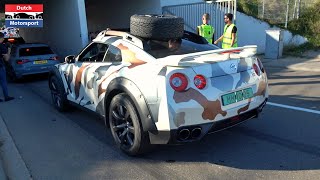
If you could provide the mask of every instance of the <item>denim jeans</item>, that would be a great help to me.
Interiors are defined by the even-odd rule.
[[[0,65],[0,84],[2,88],[3,92],[3,94],[5,98],[8,97],[8,89],[7,85],[6,72],[5,67]]]

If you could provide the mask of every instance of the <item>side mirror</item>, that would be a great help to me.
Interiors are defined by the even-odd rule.
[[[74,63],[75,61],[75,56],[73,55],[69,55],[65,57],[65,62],[69,64],[70,63]]]

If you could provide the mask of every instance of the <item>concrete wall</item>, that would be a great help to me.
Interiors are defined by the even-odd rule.
[[[100,30],[98,31],[103,30],[107,28],[129,28],[130,16],[134,14],[161,14],[160,0],[123,0],[121,1],[113,1],[111,4],[110,1],[98,1],[90,3],[88,2],[86,9],[87,14],[88,28],[89,32],[94,31]]]
[[[69,54],[73,54],[77,53],[88,43],[87,39],[88,35],[87,30],[87,24],[86,22],[84,0],[48,0],[44,2],[44,28],[25,28],[21,29],[21,36],[23,36],[27,42],[41,42],[48,43],[57,54],[62,58]]]

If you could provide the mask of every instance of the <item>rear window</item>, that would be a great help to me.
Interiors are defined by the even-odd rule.
[[[42,46],[44,47],[34,47],[24,48],[20,48],[19,53],[20,56],[35,56],[39,55],[54,54],[50,47],[46,46]]]
[[[193,53],[204,51],[213,50],[219,49],[219,48],[213,45],[205,44],[199,44],[186,40],[179,40],[163,41],[149,40],[145,49],[145,51],[156,58],[162,58],[171,55],[179,55]]]

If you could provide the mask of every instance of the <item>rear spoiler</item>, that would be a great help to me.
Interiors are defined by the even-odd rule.
[[[108,28],[107,29],[102,31],[98,34],[96,38],[98,38],[102,39],[103,37],[110,36],[115,36],[122,37],[124,40],[129,41],[132,43],[133,43],[140,48],[143,49],[143,44],[142,40],[132,35],[127,32],[112,30]]]
[[[188,56],[199,55],[204,55],[213,53],[222,54],[231,54],[238,53],[239,56],[244,57],[253,56],[257,54],[257,45],[248,45],[246,46],[234,48],[224,49],[219,49],[207,51],[200,52],[188,54]]]

